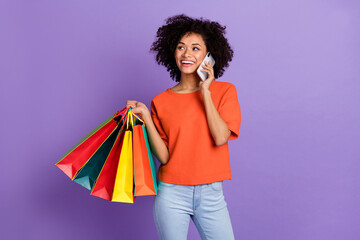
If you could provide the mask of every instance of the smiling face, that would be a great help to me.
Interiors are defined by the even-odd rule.
[[[201,35],[196,33],[189,33],[191,34],[186,33],[179,41],[174,54],[175,59],[178,67],[182,74],[196,74],[196,71],[205,57],[207,50],[205,43]]]

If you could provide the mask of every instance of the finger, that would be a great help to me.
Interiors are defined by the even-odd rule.
[[[203,69],[209,69],[209,67],[204,65],[203,66],[202,65]]]
[[[212,66],[206,66],[202,68],[206,70],[207,70],[211,72],[213,72],[213,70]]]
[[[127,107],[135,108],[136,106],[137,101],[132,100],[128,100],[126,104]]]
[[[212,69],[213,68],[211,64],[207,64],[202,66],[205,68]]]
[[[208,74],[214,75],[213,72],[213,70],[212,69],[204,68],[199,71],[210,73]]]
[[[133,113],[137,114],[141,114],[141,109],[137,108],[134,108],[132,109]]]

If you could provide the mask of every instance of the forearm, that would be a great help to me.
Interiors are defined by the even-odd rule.
[[[149,140],[150,145],[153,153],[156,157],[162,164],[166,164],[168,162],[169,158],[169,153],[168,149],[166,145],[160,136],[154,124],[150,115],[146,115],[148,116],[144,116],[145,126],[148,134]]]
[[[211,92],[208,90],[203,90],[202,93],[206,114],[207,120],[211,134],[217,146],[221,146],[227,142],[229,138],[231,133],[226,123],[221,117],[217,110],[211,97]]]

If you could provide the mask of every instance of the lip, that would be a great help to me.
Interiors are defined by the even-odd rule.
[[[195,64],[195,61],[191,60],[184,59],[180,60],[181,64],[183,61],[193,62],[191,63]]]
[[[196,64],[195,63],[195,62],[191,60],[190,60],[182,59],[184,60],[180,60],[180,64],[185,67],[191,67]],[[193,62],[191,63],[183,63],[183,61],[184,61]]]

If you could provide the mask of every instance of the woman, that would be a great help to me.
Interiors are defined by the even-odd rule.
[[[160,65],[164,65],[170,73],[170,75],[178,84],[154,97],[151,103],[151,114],[144,103],[128,100],[126,105],[133,108],[133,112],[140,114],[145,122],[153,153],[161,163],[158,174],[159,178],[159,189],[154,201],[154,218],[160,239],[172,240],[177,239],[186,239],[190,218],[194,221],[202,239],[234,239],[233,231],[229,214],[222,190],[222,182],[231,178],[230,163],[227,141],[237,138],[240,125],[240,108],[237,97],[236,89],[232,83],[214,81],[221,76],[233,56],[233,51],[224,36],[225,32],[225,27],[216,22],[202,19],[193,19],[184,15],[177,15],[167,19],[166,24],[158,29],[156,41],[152,45],[151,50],[157,53],[156,60]],[[211,53],[216,62],[214,67],[207,61],[203,66],[204,70],[208,75],[206,80],[202,81],[196,72],[207,52]]]

